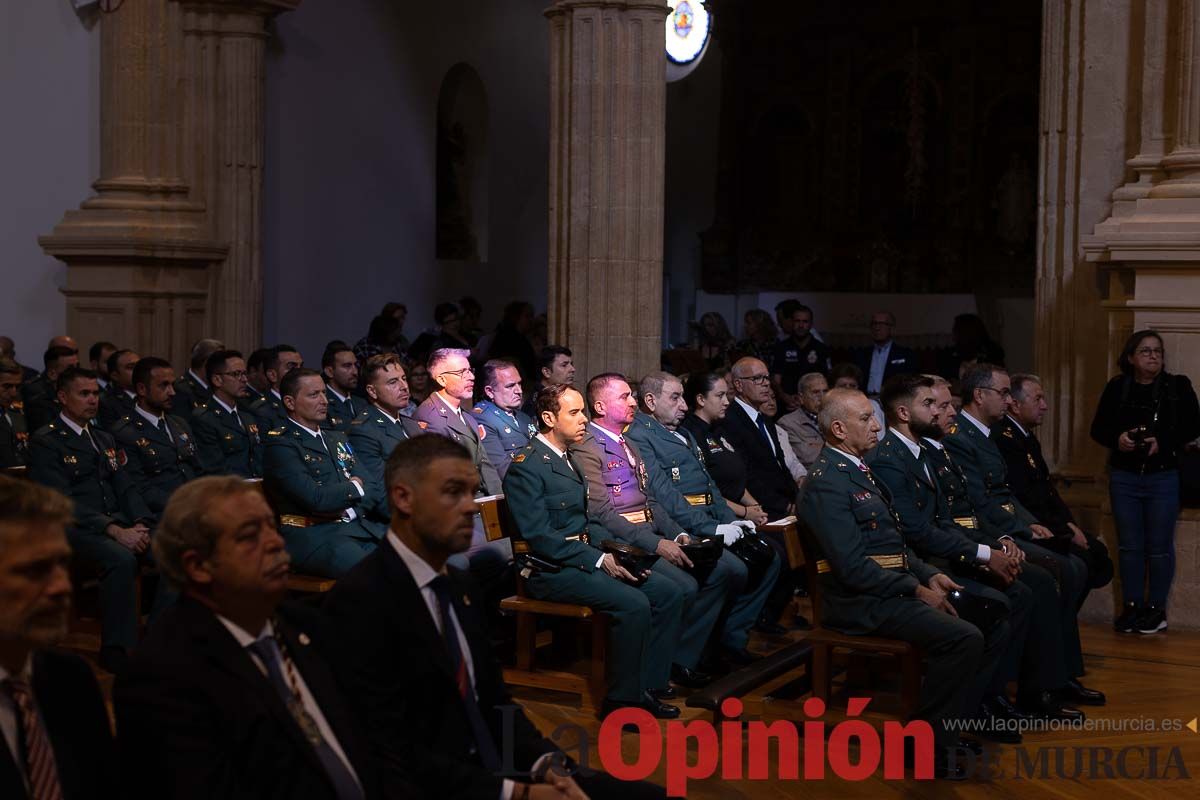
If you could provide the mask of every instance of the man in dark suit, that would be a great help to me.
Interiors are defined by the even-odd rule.
[[[23,466],[27,463],[29,434],[23,412],[23,405],[20,399],[20,390],[22,378],[22,367],[16,362],[6,357],[0,357],[0,468]]]
[[[73,513],[69,501],[57,492],[23,481],[0,476],[0,608],[0,797],[75,800],[118,797],[114,764],[115,749],[102,696],[90,667],[79,657],[49,650],[66,637],[71,596],[69,571],[70,550],[64,533]]]
[[[895,343],[893,334],[896,323],[895,316],[889,311],[876,311],[872,316],[870,322],[871,346],[859,349],[854,353],[855,362],[862,371],[866,381],[865,392],[870,397],[877,397],[881,391],[884,382],[895,375],[916,373],[917,369],[916,357],[912,350]]]
[[[363,476],[365,495],[363,507],[369,519],[387,523],[390,519],[385,480],[385,464],[393,449],[401,442],[423,433],[418,423],[400,413],[408,405],[410,394],[404,370],[399,357],[393,353],[382,353],[369,357],[363,368],[363,379],[371,404],[351,424],[347,433]]]
[[[231,476],[212,476],[189,483],[172,496],[154,541],[155,558],[163,575],[182,596],[153,628],[114,687],[114,705],[128,798],[253,798],[355,800],[406,795],[399,791],[382,794],[366,744],[325,661],[327,640],[320,620],[312,610],[280,605],[286,591],[289,558],[275,524],[275,515],[256,486]]]
[[[1088,585],[1078,602],[1081,607],[1089,591],[1107,585],[1113,578],[1114,568],[1106,546],[1098,537],[1088,534],[1078,526],[1071,511],[1059,493],[1053,481],[1039,441],[1034,432],[1041,424],[1048,407],[1041,381],[1036,375],[1014,374],[1011,378],[1011,394],[1008,413],[992,430],[991,437],[1005,459],[1009,486],[1018,501],[1055,535],[1045,543],[1061,552],[1070,552],[1088,564]]]
[[[498,663],[491,653],[479,595],[466,573],[445,565],[448,557],[469,547],[477,508],[474,499],[479,478],[468,450],[444,437],[422,436],[398,444],[387,463],[388,496],[392,511],[391,527],[383,545],[340,580],[326,600],[325,610],[340,635],[338,665],[378,755],[432,796],[455,798],[553,797],[576,796],[580,788],[592,797],[661,796],[662,791],[644,784],[624,783],[598,773],[571,773],[575,766],[533,726],[509,695]],[[507,764],[501,756],[512,750]]]
[[[226,349],[223,343],[214,339],[200,339],[191,348],[188,371],[175,382],[176,400],[173,409],[175,414],[190,423],[193,416],[211,397],[212,390],[204,374],[205,366],[209,357],[215,352]]]
[[[98,410],[100,389],[94,372],[72,366],[58,376],[57,400],[63,410],[57,418],[33,434],[30,441],[30,478],[65,494],[75,502],[75,521],[68,531],[74,561],[99,574],[100,607],[102,620],[100,664],[110,671],[119,673],[137,640],[138,614],[136,588],[139,560],[147,551],[154,516],[132,485],[126,465],[126,457],[112,436],[92,425]]]

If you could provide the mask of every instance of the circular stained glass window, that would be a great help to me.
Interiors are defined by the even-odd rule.
[[[711,17],[701,0],[667,0],[671,10],[666,19],[666,49],[668,57],[672,62],[679,64],[687,64],[695,60],[702,54],[710,32]]]

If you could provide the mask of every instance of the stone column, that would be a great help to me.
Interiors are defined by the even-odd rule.
[[[183,10],[183,83],[187,100],[184,108],[185,136],[192,157],[188,173],[192,197],[204,202],[211,235],[229,246],[227,257],[209,273],[209,324],[213,334],[229,346],[249,351],[260,344],[262,315],[261,216],[264,96],[264,63],[268,17],[297,7],[300,0],[177,0]]]
[[[573,349],[581,387],[593,373],[619,370],[635,380],[658,367],[661,345],[664,168],[665,162],[665,80],[664,25],[668,9],[665,0],[558,0],[546,13],[550,23],[550,132],[549,339]]]
[[[100,177],[93,185],[97,194],[66,214],[51,234],[38,239],[45,251],[67,263],[67,331],[84,344],[104,337],[143,352],[159,353],[178,362],[186,351],[188,338],[200,334],[205,314],[208,265],[224,257],[225,245],[208,238],[202,206],[189,199],[182,177],[181,100],[178,90],[179,9],[167,0],[134,0],[101,17]]]

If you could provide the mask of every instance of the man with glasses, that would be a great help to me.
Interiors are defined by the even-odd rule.
[[[211,355],[205,365],[205,371],[213,396],[194,417],[192,423],[201,459],[207,470],[215,474],[232,474],[247,478],[262,477],[262,444],[257,418],[238,405],[248,394],[248,380],[246,364],[240,352],[233,350],[220,350]]]
[[[885,381],[895,375],[917,372],[916,358],[913,351],[896,343],[892,338],[896,323],[895,316],[889,311],[876,311],[871,317],[869,325],[872,342],[871,346],[859,349],[855,356],[855,361],[866,377],[865,393],[873,398],[878,396]]]
[[[987,363],[970,366],[961,379],[963,406],[957,422],[942,442],[951,459],[960,467],[966,478],[968,495],[984,531],[997,538],[1009,536],[1014,538],[1028,558],[1051,569],[1060,581],[1060,607],[1065,635],[1064,648],[1068,671],[1073,678],[1057,694],[1061,702],[1102,706],[1106,700],[1102,693],[1084,687],[1076,680],[1084,671],[1081,648],[1078,637],[1077,609],[1088,584],[1088,566],[1079,556],[1056,552],[1046,547],[1054,537],[1015,497],[1007,483],[1007,466],[1003,455],[990,437],[991,431],[1006,416],[1011,398],[1011,382],[1007,371]]]
[[[437,389],[418,408],[414,416],[424,430],[446,436],[467,448],[480,476],[481,490],[485,496],[502,493],[500,478],[483,445],[487,432],[471,415],[475,377],[469,361],[469,351],[464,349],[444,348],[433,351],[428,360],[428,371]]]

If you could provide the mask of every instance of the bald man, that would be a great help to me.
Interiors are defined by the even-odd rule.
[[[967,776],[960,759],[949,759],[952,748],[968,746],[947,723],[974,715],[999,657],[1009,639],[1007,621],[1002,619],[986,638],[976,626],[959,619],[947,595],[964,587],[922,561],[904,543],[886,485],[874,478],[863,459],[877,445],[880,428],[869,399],[859,391],[833,389],[825,395],[817,419],[826,444],[810,472],[798,514],[817,545],[823,625],[846,634],[880,636],[907,641],[921,648],[929,664],[914,717],[931,723],[935,739],[934,773],[941,778],[961,779]]]

